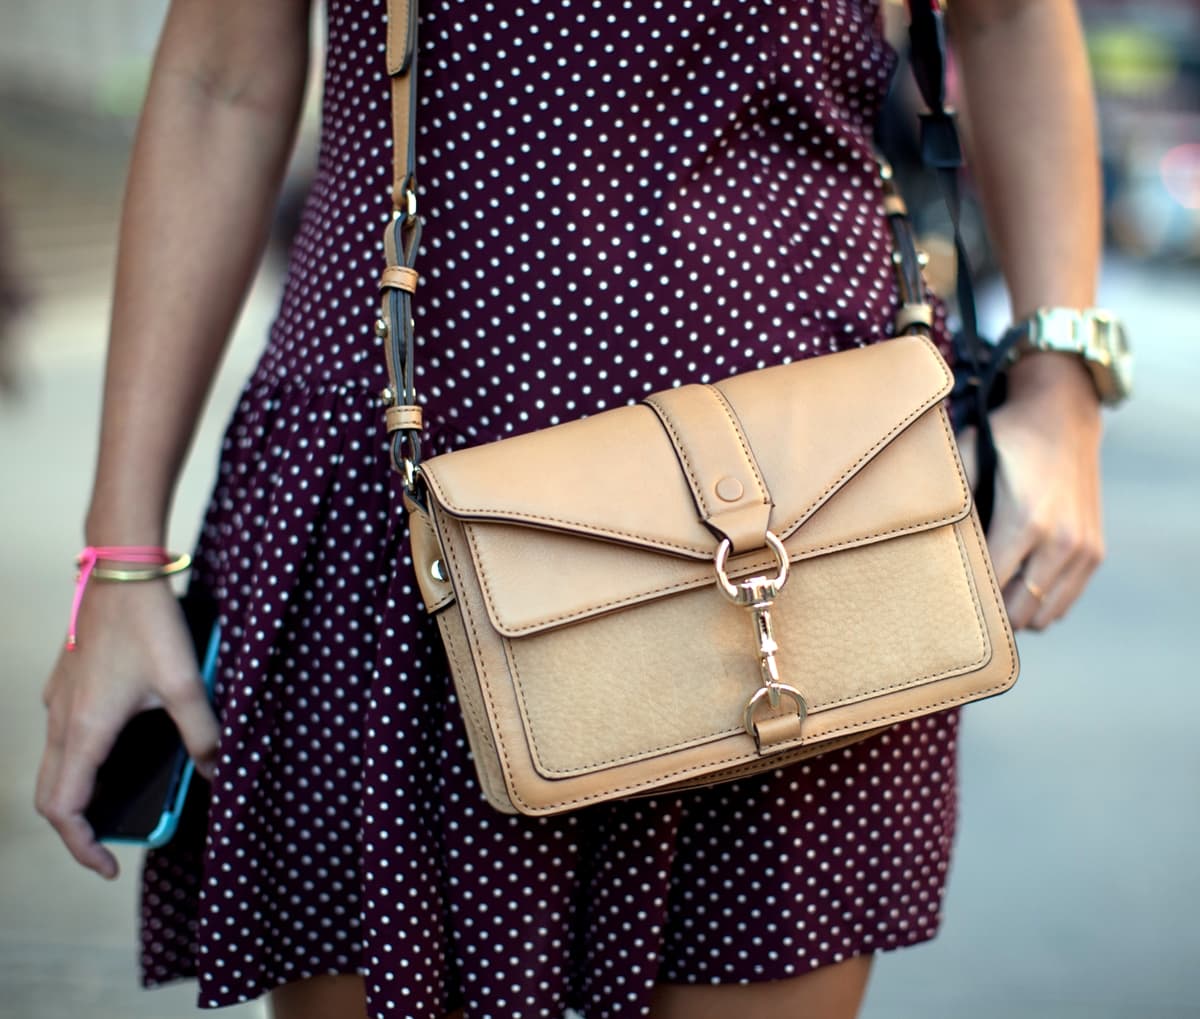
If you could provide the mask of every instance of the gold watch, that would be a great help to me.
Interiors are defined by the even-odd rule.
[[[1112,313],[1099,309],[1079,309],[1043,306],[1013,328],[1021,334],[1011,351],[1010,358],[1014,362],[1030,351],[1052,351],[1076,354],[1082,358],[1089,371],[1101,402],[1108,406],[1116,406],[1132,395],[1133,357],[1123,324]]]

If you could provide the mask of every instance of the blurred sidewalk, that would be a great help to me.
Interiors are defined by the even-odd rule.
[[[1102,299],[1126,315],[1138,348],[1138,399],[1111,420],[1106,450],[1109,560],[1071,620],[1047,635],[1022,639],[1023,677],[1012,694],[967,711],[963,732],[963,821],[943,936],[933,945],[880,958],[864,1019],[1177,1019],[1200,1016],[1200,876],[1196,863],[1200,832],[1200,692],[1195,611],[1200,602],[1200,386],[1197,270],[1112,263]],[[21,327],[27,380],[23,399],[0,402],[0,451],[9,477],[0,514],[5,533],[0,624],[8,705],[0,725],[0,1017],[118,1019],[193,1015],[191,986],[143,995],[134,986],[135,853],[124,852],[121,882],[109,886],[75,867],[30,806],[42,730],[41,686],[62,638],[93,457],[117,208],[125,155],[121,134],[100,139],[57,125],[0,118],[4,200],[38,303]],[[258,350],[276,299],[274,279],[261,280],[243,316],[176,502],[171,541],[186,548],[198,524],[225,416]],[[250,1007],[222,1013],[236,1019],[263,1014]]]

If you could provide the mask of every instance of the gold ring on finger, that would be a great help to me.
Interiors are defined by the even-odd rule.
[[[1022,574],[1020,578],[1022,584],[1039,604],[1043,602],[1045,597],[1045,591],[1038,586]]]

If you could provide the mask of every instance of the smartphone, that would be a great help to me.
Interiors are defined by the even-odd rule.
[[[98,770],[96,784],[84,815],[101,841],[138,844],[152,849],[165,845],[176,833],[195,771],[176,726],[164,708],[145,710],[134,716],[120,732],[111,751]],[[220,637],[215,605],[206,596],[190,593],[180,600],[192,637],[201,676],[211,700]]]

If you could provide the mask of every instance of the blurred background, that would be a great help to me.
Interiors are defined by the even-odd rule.
[[[1200,9],[1196,0],[1084,0],[1082,6],[1100,99],[1109,248],[1100,301],[1125,317],[1137,349],[1137,398],[1109,421],[1105,452],[1109,559],[1072,617],[1048,634],[1022,638],[1023,678],[1012,694],[966,713],[962,750],[962,820],[943,933],[934,944],[880,958],[864,1019],[911,1017],[1158,1019],[1200,1016],[1200,678],[1196,615],[1200,602]],[[6,535],[0,560],[0,660],[7,699],[0,727],[0,1017],[173,1017],[195,1014],[191,986],[142,993],[136,985],[136,853],[123,852],[121,881],[109,885],[75,867],[30,806],[43,723],[39,691],[61,640],[93,461],[104,343],[123,173],[165,0],[3,0],[0,29],[0,449],[5,476],[0,515]],[[171,542],[187,548],[196,531],[225,417],[256,356],[275,305],[282,251],[302,196],[313,144],[313,101],[279,216],[279,239],[243,312],[176,500]],[[972,245],[985,289],[985,316],[994,332],[1008,315],[984,238],[977,229]],[[931,252],[943,251],[941,211],[914,177],[910,197]],[[261,1017],[258,1005],[226,1013]]]

